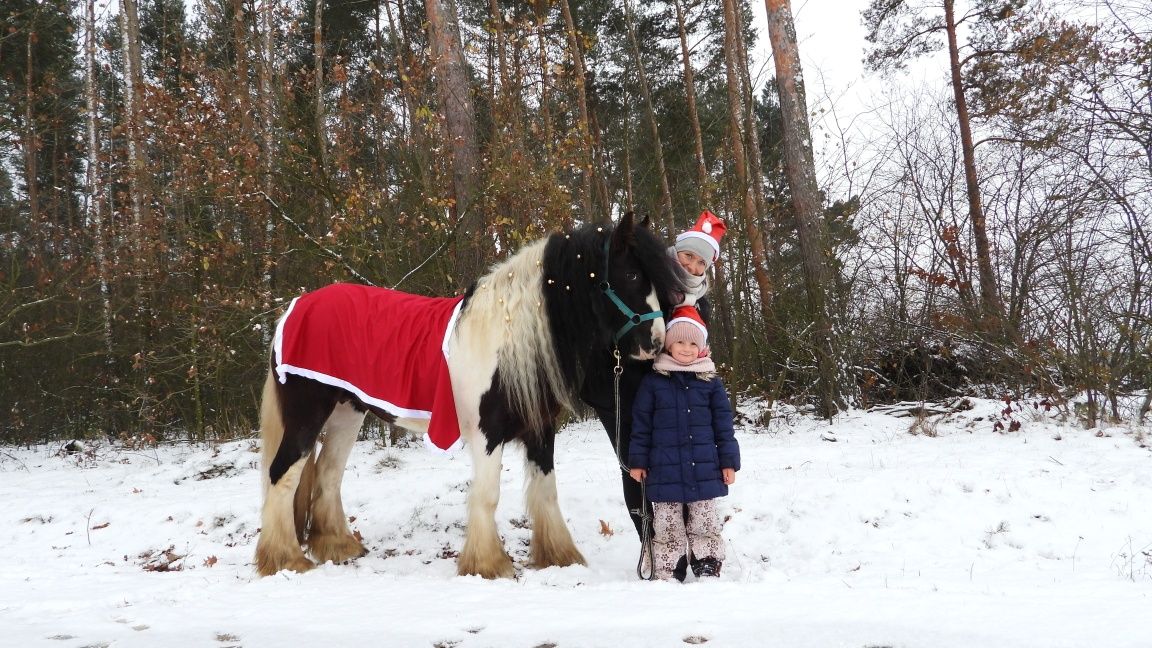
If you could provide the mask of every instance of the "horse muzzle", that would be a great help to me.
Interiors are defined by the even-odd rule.
[[[663,318],[659,318],[651,323],[649,334],[646,338],[638,334],[635,352],[631,354],[631,358],[642,361],[654,359],[663,349],[665,336],[665,327]]]

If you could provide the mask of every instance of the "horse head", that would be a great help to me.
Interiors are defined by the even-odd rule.
[[[667,254],[666,247],[649,229],[647,216],[638,222],[632,212],[627,212],[617,224],[607,244],[607,277],[601,288],[613,305],[606,310],[610,325],[614,330],[614,341],[623,354],[639,359],[652,359],[663,347],[665,327],[663,312],[674,306],[676,293],[685,290],[672,257]]]

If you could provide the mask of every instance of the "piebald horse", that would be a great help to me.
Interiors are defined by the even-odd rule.
[[[637,359],[652,358],[662,347],[664,332],[662,312],[684,287],[662,241],[629,212],[616,224],[588,225],[531,243],[489,271],[467,290],[443,336],[443,351],[460,437],[469,450],[474,470],[468,495],[466,540],[458,555],[457,573],[491,578],[515,576],[514,566],[499,537],[495,520],[504,444],[515,441],[526,447],[526,507],[532,529],[529,565],[536,568],[585,564],[559,509],[554,464],[554,438],[559,415],[575,404],[580,384],[590,363],[612,358],[612,349]],[[367,412],[418,433],[429,433],[429,419],[368,396],[354,385],[306,372],[285,371],[274,350],[261,404],[264,498],[255,562],[261,576],[288,570],[301,572],[327,561],[339,563],[365,555],[365,546],[349,529],[341,498],[341,484],[346,462]],[[369,373],[387,370],[387,354],[360,361]],[[406,312],[386,314],[405,326]],[[365,329],[386,318],[375,312]]]

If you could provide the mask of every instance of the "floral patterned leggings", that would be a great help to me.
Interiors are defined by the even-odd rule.
[[[669,580],[677,563],[689,550],[696,559],[711,557],[723,562],[725,555],[724,543],[721,535],[722,525],[719,518],[715,500],[705,500],[685,504],[676,502],[653,502],[653,555],[656,578]],[[686,507],[688,512],[687,522],[683,513]]]

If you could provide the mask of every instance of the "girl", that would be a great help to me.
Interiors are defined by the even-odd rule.
[[[708,357],[707,330],[698,313],[692,307],[678,307],[666,332],[665,351],[656,358],[652,371],[641,381],[633,406],[633,422],[628,456],[631,478],[644,483],[653,508],[653,561],[657,578],[683,580],[691,554],[693,573],[698,577],[718,577],[725,554],[715,499],[726,495],[740,467],[740,450],[734,435],[732,410],[725,388],[715,373],[715,363]]]

